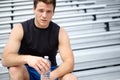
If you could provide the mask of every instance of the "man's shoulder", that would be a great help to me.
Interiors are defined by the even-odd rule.
[[[52,26],[52,28],[56,29],[60,29],[60,26],[56,23],[52,21],[50,22],[50,26]]]
[[[33,18],[29,19],[28,19],[22,22],[21,23],[21,24],[31,22],[35,19]]]
[[[21,22],[21,24],[23,28],[27,28],[34,25],[33,21],[34,23],[34,18],[30,19],[29,19],[23,22]]]

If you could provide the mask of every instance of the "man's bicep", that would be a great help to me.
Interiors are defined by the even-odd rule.
[[[23,34],[22,28],[20,24],[19,24],[15,26],[12,30],[10,34],[9,39],[5,47],[4,52],[17,52],[20,46],[21,42],[21,41]]]
[[[61,30],[59,34],[59,49],[60,55],[63,61],[68,59],[71,58],[72,60],[73,56],[72,49],[71,49],[69,37],[67,33],[64,29],[61,29]]]

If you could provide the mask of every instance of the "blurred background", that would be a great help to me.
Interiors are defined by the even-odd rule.
[[[53,17],[52,21],[56,22],[58,24],[62,27],[68,32],[70,39],[72,49],[74,54],[75,60],[75,67],[73,73],[74,74],[80,79],[78,80],[120,80],[120,0],[57,0],[57,4],[54,17]],[[32,11],[33,4],[33,0],[0,0],[0,80],[9,80],[9,77],[7,68],[3,67],[1,63],[1,56],[3,52],[4,47],[8,39],[10,32],[14,25],[18,23],[34,17],[34,15]],[[57,57],[58,64],[60,64],[61,63],[59,55]]]

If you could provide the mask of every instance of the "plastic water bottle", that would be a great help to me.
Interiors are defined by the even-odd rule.
[[[41,80],[50,80],[50,70],[51,72],[50,68],[49,71],[45,74],[41,74]],[[48,60],[47,61],[49,62],[50,66],[51,64],[51,63],[48,58],[48,56],[43,57]]]

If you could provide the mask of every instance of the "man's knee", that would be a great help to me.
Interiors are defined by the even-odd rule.
[[[13,66],[15,67],[10,67],[9,70],[10,80],[20,80],[18,79],[25,80],[23,79],[29,80],[29,78],[27,77],[29,77],[26,71],[28,71],[24,69],[26,68],[23,66]]]
[[[20,66],[16,66],[12,67],[9,67],[9,73],[11,74],[15,74],[20,72],[21,71]]]
[[[76,76],[74,74],[70,73],[65,75],[62,77],[63,78],[59,80],[78,80]]]

